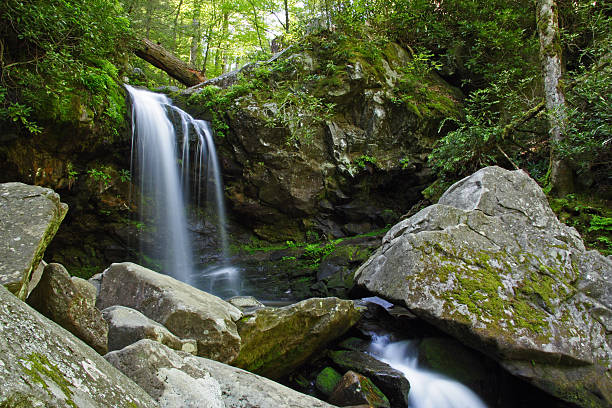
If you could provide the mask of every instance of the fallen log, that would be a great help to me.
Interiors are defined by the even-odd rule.
[[[178,58],[159,44],[143,38],[138,40],[134,53],[141,58],[169,74],[172,78],[189,87],[196,85],[207,80],[201,72],[191,65]]]

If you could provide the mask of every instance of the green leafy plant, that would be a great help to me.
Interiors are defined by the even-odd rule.
[[[130,171],[125,169],[121,169],[119,172],[119,177],[122,183],[123,182],[130,182],[131,180],[131,175]]]

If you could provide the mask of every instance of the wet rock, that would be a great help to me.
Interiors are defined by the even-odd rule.
[[[179,338],[196,340],[198,355],[225,362],[232,361],[239,353],[241,342],[236,327],[236,321],[242,317],[240,310],[218,298],[177,280],[132,263],[117,263],[111,265],[103,274],[96,307],[103,309],[112,306],[119,305],[136,309],[149,318],[163,325]]]
[[[152,408],[157,406],[156,402],[135,383],[113,367],[92,349],[72,334],[46,318],[8,292],[5,288],[0,287],[0,358],[0,406],[16,407],[57,406],[99,407],[104,408],[111,406]]]
[[[493,357],[509,370],[555,396],[580,406],[604,407],[612,405],[612,380],[608,373],[612,365],[612,351],[610,335],[612,308],[612,262],[594,251],[586,251],[578,233],[557,220],[539,186],[522,171],[509,171],[489,166],[451,186],[438,203],[395,225],[383,239],[383,245],[356,273],[356,282],[378,295],[405,305],[414,313],[467,344]]]
[[[342,379],[342,375],[332,368],[330,367],[326,367],[316,376],[315,383],[315,388],[327,397],[331,396],[331,395],[335,388]]]
[[[408,406],[408,394],[410,389],[410,385],[408,381],[402,373],[385,363],[380,361],[365,353],[356,351],[336,351],[329,354],[335,365],[344,370],[351,370],[363,374],[372,380],[385,394],[394,406]]]
[[[108,347],[109,351],[119,350],[142,339],[148,339],[156,341],[176,350],[187,352],[193,354],[197,354],[197,345],[195,340],[191,339],[181,339],[173,334],[166,328],[162,325],[148,318],[139,311],[122,306],[112,306],[101,311],[108,324]]]
[[[358,373],[349,370],[342,378],[333,391],[329,399],[329,402],[338,406],[343,407],[361,405],[373,407],[391,407],[389,401],[381,391],[366,377]]]
[[[318,351],[322,350],[327,343],[340,336],[356,323],[360,316],[352,301],[333,298],[312,298],[286,307],[257,309],[254,313],[247,315],[238,322],[238,331],[242,339],[242,347],[234,365],[273,379],[281,378],[305,362]]]
[[[60,197],[53,190],[37,186],[32,186],[16,182],[0,184],[0,284],[5,286],[22,300],[26,298],[32,273],[38,267],[47,246],[54,236],[68,209],[67,205],[60,202]]]
[[[45,267],[40,281],[28,298],[28,304],[78,337],[101,354],[105,354],[108,350],[107,344],[108,326],[101,313],[95,306],[96,300],[95,288],[86,281],[78,278],[71,278],[67,270],[60,264],[51,263]]]
[[[496,368],[490,364],[490,360],[475,351],[468,348],[453,338],[431,337],[422,339],[418,346],[418,357],[419,365],[458,381],[462,383],[480,395],[487,397],[491,402],[495,400],[493,395],[487,395],[489,391],[495,390],[499,380],[496,375]]]
[[[230,407],[241,408],[262,407],[331,408],[330,405],[314,398],[297,392],[267,379],[245,371],[211,360],[194,356],[187,353],[176,351],[150,340],[142,340],[121,350],[108,353],[105,357],[108,361],[149,392],[164,407]]]

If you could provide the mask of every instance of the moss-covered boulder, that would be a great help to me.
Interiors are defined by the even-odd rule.
[[[28,303],[38,311],[74,334],[101,354],[106,354],[108,350],[108,325],[101,312],[95,307],[96,299],[96,291],[94,286],[88,282],[76,277],[71,278],[67,270],[60,264],[50,263],[44,269],[40,282],[28,298]]]
[[[329,402],[338,406],[366,406],[376,408],[390,408],[390,403],[386,396],[374,385],[370,379],[358,373],[349,370],[341,379],[333,391],[329,399]]]
[[[409,395],[410,385],[404,374],[385,363],[376,359],[368,354],[357,351],[333,351],[330,356],[335,366],[345,372],[349,370],[357,372],[366,376],[373,381],[376,386],[382,390],[394,406],[403,407],[409,405],[408,393]]]
[[[227,197],[243,222],[253,228],[256,234],[268,241],[303,240],[306,232],[316,232],[329,238],[365,232],[387,224],[389,214],[401,214],[421,198],[420,192],[433,178],[426,165],[426,158],[439,135],[438,130],[445,118],[460,116],[461,93],[428,69],[417,69],[410,52],[396,43],[372,44],[369,38],[360,38],[324,31],[308,37],[272,61],[242,72],[242,78],[226,89],[207,87],[177,98],[195,116],[210,117],[217,131],[226,136],[217,140],[225,168]]]
[[[612,261],[593,251],[586,251],[577,231],[558,222],[539,186],[522,171],[510,171],[490,166],[453,185],[440,199],[438,204],[429,207],[393,227],[384,238],[382,247],[355,273],[357,282],[380,296],[405,304],[411,311],[467,344],[495,358],[510,371],[562,399],[586,407],[603,407],[612,405],[612,381],[609,370],[612,366],[612,351],[610,335],[612,311]]]
[[[11,294],[4,287],[0,288],[0,407],[90,407],[153,408],[158,406],[150,396],[131,380],[113,367],[92,349],[68,331],[48,319]]]
[[[68,209],[67,205],[60,202],[60,197],[53,190],[37,186],[32,186],[16,182],[0,184],[0,284],[5,286],[24,301],[28,293],[28,286],[33,272],[39,266],[46,248],[57,231]]]
[[[360,312],[351,300],[342,300],[335,298],[312,298],[292,305],[280,308],[262,308],[242,318],[237,324],[242,343],[239,355],[232,364],[275,380],[281,378],[312,358],[315,353],[321,350],[330,342],[343,334],[356,323],[360,316]]]
[[[326,367],[316,376],[315,383],[315,388],[319,391],[324,395],[328,397],[331,395],[335,388],[342,378],[342,375],[335,370],[331,367]]]

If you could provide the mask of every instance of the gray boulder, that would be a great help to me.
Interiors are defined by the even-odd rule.
[[[235,322],[243,316],[241,311],[223,300],[170,277],[132,263],[114,263],[102,274],[97,306],[101,309],[117,305],[125,306],[138,310],[146,316],[168,328],[175,335],[184,339],[194,339],[197,343],[197,355],[228,363],[236,358],[240,349],[241,342]]]
[[[71,278],[68,272],[61,264],[51,263],[45,267],[39,283],[28,298],[28,304],[44,315],[74,334],[101,354],[106,354],[107,349],[108,326],[101,313],[95,306],[96,300],[95,288],[85,280],[78,278]]]
[[[93,350],[75,336],[43,316],[8,292],[4,287],[0,288],[0,407],[29,407],[33,406],[64,407],[70,406],[75,407],[157,407],[157,403],[137,385],[112,366]]]
[[[137,310],[122,306],[112,306],[101,311],[108,324],[108,351],[119,350],[142,339],[150,339],[161,343],[173,349],[187,352],[193,354],[197,354],[197,345],[194,339],[180,339],[162,325],[148,318]]]
[[[179,351],[175,351],[159,343],[149,340],[142,340],[121,350],[108,353],[105,357],[108,361],[141,386],[164,407],[219,407],[248,408],[255,407],[268,408],[287,407],[300,408],[333,407],[315,398],[297,392],[267,379],[234,367]]]
[[[28,286],[33,272],[38,267],[47,246],[57,231],[68,209],[67,205],[60,202],[60,196],[50,189],[14,182],[0,184],[0,284],[6,287],[24,301],[28,293]]]
[[[352,301],[335,298],[312,298],[281,308],[261,308],[241,319],[237,327],[242,340],[242,347],[238,356],[232,364],[272,379],[280,379],[304,363],[315,353],[321,350],[330,342],[344,333],[357,322],[361,314]]]
[[[507,171],[498,167],[488,167],[451,186],[438,203],[395,225],[385,236],[381,247],[356,273],[356,282],[378,295],[404,304],[413,312],[469,345],[497,359],[512,373],[524,378],[555,396],[582,406],[612,406],[612,381],[609,375],[612,359],[610,332],[612,312],[612,262],[594,251],[586,251],[578,232],[557,220],[539,186],[522,171]]]

